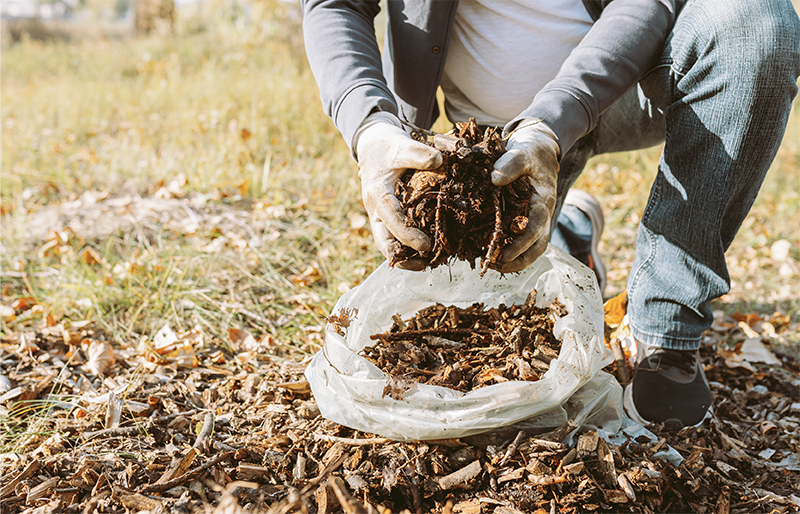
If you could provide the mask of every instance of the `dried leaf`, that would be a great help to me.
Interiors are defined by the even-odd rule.
[[[23,311],[29,309],[36,305],[37,303],[36,299],[32,297],[22,297],[14,301],[11,306],[14,310]]]
[[[746,361],[743,355],[738,352],[729,350],[718,344],[716,352],[718,356],[723,358],[726,366],[730,368],[734,368],[741,367],[753,373],[757,372],[750,362]]]
[[[338,334],[344,336],[348,327],[357,318],[358,312],[358,308],[342,308],[340,311],[325,318],[327,322],[331,323]]]
[[[315,264],[312,264],[307,266],[303,272],[299,274],[290,275],[289,280],[295,285],[303,287],[307,287],[312,284],[321,280],[322,276],[320,271]]]
[[[153,195],[155,198],[162,199],[181,198],[186,194],[183,188],[187,185],[188,179],[186,175],[181,172],[165,186],[160,187]]]
[[[155,370],[158,366],[169,365],[179,367],[197,367],[198,363],[194,347],[202,347],[203,333],[197,329],[187,331],[176,334],[167,323],[155,336],[152,345],[143,340],[140,344],[138,350],[148,369]]]
[[[108,368],[115,362],[114,352],[112,346],[106,342],[97,340],[88,340],[88,347],[86,353],[88,360],[85,366],[91,373],[99,376],[103,375]]]
[[[164,483],[187,472],[191,468],[196,456],[200,453],[200,450],[196,448],[190,448],[185,454],[173,460],[173,462],[169,467],[155,483],[160,484]]]
[[[736,321],[740,323],[743,323],[750,327],[754,326],[761,321],[760,315],[756,314],[745,314],[738,312],[735,313],[730,316]]]
[[[761,342],[760,338],[750,338],[743,342],[741,346],[740,353],[745,360],[751,362],[757,362],[776,365],[782,365],[781,361]]]
[[[101,264],[105,264],[105,260],[99,252],[93,248],[87,246],[80,252],[79,257],[87,264],[91,266]]]
[[[618,327],[622,322],[627,310],[627,294],[624,290],[623,292],[605,302],[604,306],[605,318],[605,323],[609,325],[612,329]]]
[[[249,351],[254,351],[259,349],[261,345],[259,343],[251,333],[245,329],[235,328],[229,328],[229,337],[231,341],[236,349],[243,349]]]
[[[15,351],[19,354],[30,354],[36,352],[40,350],[39,346],[35,342],[35,334],[28,332],[24,332],[17,335],[17,340],[19,344]]]

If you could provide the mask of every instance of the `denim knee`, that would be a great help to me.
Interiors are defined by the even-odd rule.
[[[679,14],[676,29],[682,24],[693,34],[696,44],[694,58],[699,59],[719,49],[725,49],[727,64],[736,65],[737,71],[759,75],[764,66],[770,70],[794,70],[796,79],[800,61],[800,19],[790,0],[691,0]]]

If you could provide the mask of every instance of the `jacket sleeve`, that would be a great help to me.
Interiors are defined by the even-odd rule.
[[[587,134],[596,126],[599,116],[604,112],[641,78],[644,73],[654,65],[661,53],[676,16],[674,0],[615,0],[609,3],[588,33],[563,64],[556,77],[537,94],[530,106],[505,127],[510,131],[524,118],[541,118],[555,132],[561,145],[561,156],[565,155],[577,139]]]
[[[386,111],[396,115],[399,109],[382,73],[381,58],[375,34],[374,19],[380,9],[377,0],[302,0],[304,41],[309,64],[319,87],[324,111],[332,120],[352,150],[353,137],[364,119],[373,111]]]

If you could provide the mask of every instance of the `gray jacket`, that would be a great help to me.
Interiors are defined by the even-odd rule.
[[[443,72],[450,33],[458,4],[457,0],[387,0],[388,23],[382,60],[375,35],[374,20],[380,9],[378,0],[303,0],[303,29],[307,56],[320,90],[325,113],[330,116],[349,146],[361,122],[373,111],[388,111],[420,128],[429,128],[438,116],[436,93]],[[533,117],[543,119],[559,138],[563,156],[576,140],[595,128],[599,116],[639,80],[660,56],[681,0],[582,0],[595,23],[586,36],[565,62],[556,77],[536,95],[529,107],[505,127],[511,130],[521,119]]]

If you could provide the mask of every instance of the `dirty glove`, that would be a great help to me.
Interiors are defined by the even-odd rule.
[[[412,139],[401,127],[401,123],[393,114],[378,111],[367,118],[357,134],[355,144],[362,189],[362,199],[370,220],[374,240],[380,251],[388,260],[391,256],[392,249],[398,242],[411,247],[418,251],[428,251],[431,247],[430,238],[420,230],[405,225],[405,216],[395,192],[397,182],[407,169],[434,169],[442,165],[442,156],[438,150]],[[398,267],[417,271],[424,269],[424,262],[412,260],[398,263]]]
[[[501,186],[506,185],[525,175],[533,187],[529,212],[529,219],[526,230],[505,247],[497,269],[504,273],[521,271],[540,257],[545,250],[549,241],[552,215],[556,204],[557,178],[559,169],[560,147],[557,137],[541,120],[529,119],[522,121],[510,137],[507,144],[507,152],[496,161],[491,179],[494,185]]]

